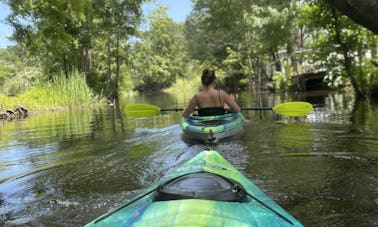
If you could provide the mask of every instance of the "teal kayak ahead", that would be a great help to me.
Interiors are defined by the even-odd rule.
[[[180,125],[183,131],[183,136],[184,140],[188,140],[198,142],[209,144],[210,143],[216,143],[222,140],[240,138],[243,134],[244,130],[243,128],[245,121],[243,114],[239,112],[235,113],[230,113],[222,115],[208,116],[199,116],[191,115],[181,120]]]
[[[225,226],[303,226],[301,223],[272,200],[228,162],[215,150],[201,152],[176,170],[159,181],[131,200],[90,222],[86,226],[165,226]]]

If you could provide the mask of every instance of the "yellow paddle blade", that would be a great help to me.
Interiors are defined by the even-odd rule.
[[[312,112],[313,108],[312,104],[311,104],[307,102],[286,102],[288,103],[283,103],[279,104],[272,108],[273,111],[279,114],[289,116],[303,116],[307,115]]]
[[[160,113],[160,108],[156,106],[148,104],[130,104],[125,107],[125,114],[129,116],[136,117],[146,117],[154,115],[158,113]]]

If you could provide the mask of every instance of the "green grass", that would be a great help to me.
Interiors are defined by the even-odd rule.
[[[55,77],[52,81],[41,84],[22,94],[14,96],[7,96],[0,94],[0,107],[5,108],[9,108],[11,109],[18,105],[22,105],[32,111],[64,109],[75,108],[84,106],[88,106],[104,102],[105,101],[95,95],[86,84],[84,76],[76,72],[72,72],[67,78],[62,74]]]

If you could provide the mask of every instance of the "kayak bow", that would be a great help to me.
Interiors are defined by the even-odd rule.
[[[265,194],[228,162],[217,151],[203,151],[170,174],[165,177],[136,197],[128,202],[90,222],[85,226],[185,226],[304,226]]]

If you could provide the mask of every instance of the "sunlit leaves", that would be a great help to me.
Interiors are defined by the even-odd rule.
[[[313,61],[326,63],[328,67],[326,79],[331,87],[337,87],[343,85],[347,85],[350,81],[357,93],[362,93],[363,85],[367,80],[361,75],[362,69],[363,59],[369,51],[370,45],[367,37],[372,36],[366,29],[358,25],[348,18],[333,8],[324,0],[310,1],[309,4],[304,6],[300,18],[301,23],[309,29],[308,35],[311,39],[311,47],[314,51],[310,56]],[[374,50],[377,46],[376,42],[374,48]]]
[[[150,18],[150,27],[148,31],[142,31],[138,40],[133,47],[130,58],[131,62],[131,73],[134,84],[134,89],[138,91],[158,91],[171,85],[175,81],[176,77],[182,76],[185,63],[185,53],[183,44],[182,25],[174,23],[168,16],[166,12],[167,8],[161,7],[151,13]]]
[[[244,78],[249,78],[251,84],[254,83],[254,79],[261,70],[260,68],[261,62],[269,63],[275,62],[279,51],[283,49],[291,50],[294,42],[297,10],[295,1],[259,1],[237,0],[231,2],[225,0],[221,1],[211,0],[197,0],[195,4],[194,10],[187,22],[187,36],[189,40],[190,50],[191,56],[201,60],[206,60],[211,59],[214,64],[227,71],[232,80],[240,80]]]
[[[101,44],[109,37],[113,40],[119,40],[123,41],[134,32],[134,28],[138,24],[141,13],[140,7],[143,0],[132,0],[128,1],[114,0],[93,0],[87,1],[65,0],[48,1],[40,0],[26,1],[6,1],[12,10],[7,20],[15,29],[13,36],[18,45],[24,48],[29,57],[38,59],[45,70],[46,75],[62,70],[67,73],[74,69],[86,72],[90,71],[89,67],[96,67],[105,65],[106,58],[96,57],[101,56],[100,52],[106,53],[109,47]]]

